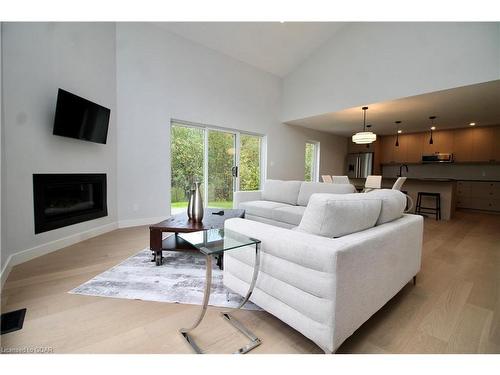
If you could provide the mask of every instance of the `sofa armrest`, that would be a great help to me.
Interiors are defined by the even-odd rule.
[[[313,270],[332,273],[335,269],[336,257],[337,252],[343,244],[339,240],[320,236],[275,226],[256,221],[237,218],[226,220],[225,225],[226,229],[257,239],[261,241],[261,251]]]
[[[243,202],[259,200],[263,199],[262,198],[262,193],[261,189],[256,191],[238,191],[234,192],[233,197],[233,208],[239,208],[239,204]]]

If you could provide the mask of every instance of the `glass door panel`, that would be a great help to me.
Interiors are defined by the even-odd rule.
[[[208,192],[207,207],[222,208],[232,208],[233,196],[233,192],[235,188],[235,179],[237,174],[236,163],[236,134],[217,130],[208,130],[208,174],[207,172]]]
[[[260,189],[261,168],[261,137],[247,134],[240,134],[240,146],[239,169],[239,190],[243,191],[258,190]]]
[[[319,182],[319,142],[310,142],[306,142],[305,147],[305,173],[304,175],[305,181],[310,181]]]
[[[172,124],[171,129],[171,211],[173,214],[185,211],[187,208],[190,190],[193,182],[196,178],[199,182],[204,182],[204,129]],[[203,190],[203,183],[201,187]]]
[[[305,146],[305,181],[309,182],[313,181],[314,165],[314,145],[311,143],[306,143]]]

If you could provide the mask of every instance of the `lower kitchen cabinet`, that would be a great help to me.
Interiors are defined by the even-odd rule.
[[[474,209],[490,211],[500,211],[500,182],[490,181],[457,181],[457,194],[456,207],[461,208]]]

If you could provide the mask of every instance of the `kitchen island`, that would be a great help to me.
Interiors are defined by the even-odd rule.
[[[440,193],[441,199],[441,214],[442,220],[448,220],[453,217],[455,209],[457,181],[453,179],[441,178],[407,178],[401,190],[410,196],[413,201],[413,206],[410,211],[414,213],[418,192]],[[391,189],[396,179],[396,178],[382,178],[382,188]],[[364,187],[365,179],[350,179],[351,183],[358,189],[362,189]],[[434,207],[433,199],[425,197],[422,200],[422,206],[429,207]]]

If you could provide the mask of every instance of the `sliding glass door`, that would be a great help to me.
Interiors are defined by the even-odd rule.
[[[208,192],[207,207],[222,208],[232,208],[233,198],[233,193],[235,186],[237,174],[236,159],[236,134],[228,132],[216,130],[208,130],[208,153],[207,157],[208,167]]]
[[[261,185],[262,174],[262,170],[261,166],[262,162],[262,137],[260,136],[248,134],[240,134],[239,141],[239,186],[238,190],[246,191],[259,190]]]
[[[171,210],[173,214],[187,209],[190,189],[195,180],[202,182],[204,181],[204,150],[205,138],[203,129],[194,127],[181,126],[172,124],[171,129]]]
[[[175,121],[171,122],[171,203],[172,213],[182,212],[187,208],[190,187],[195,180],[202,182],[202,193],[206,207],[221,208],[232,208],[234,190],[259,190],[262,179],[263,167],[262,148],[263,136],[249,134],[236,131]]]

